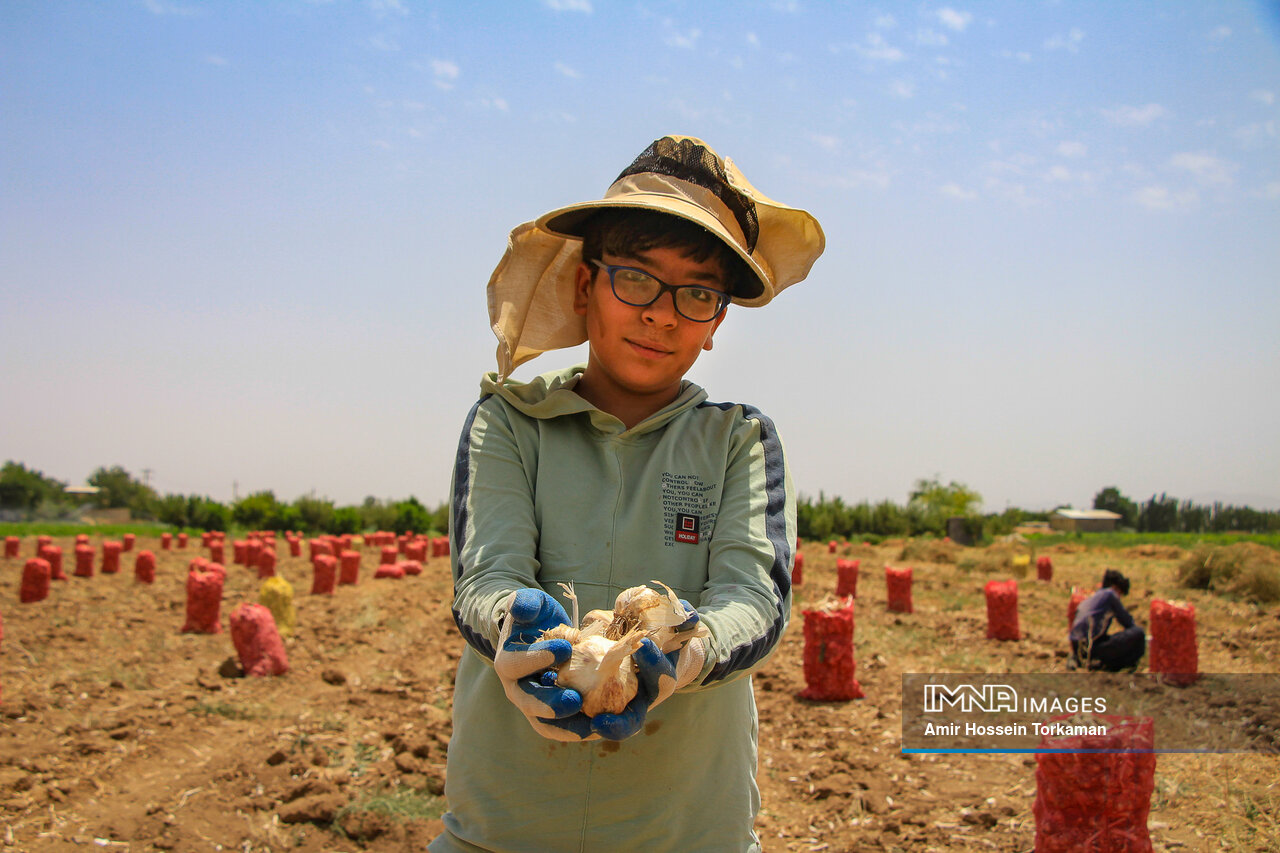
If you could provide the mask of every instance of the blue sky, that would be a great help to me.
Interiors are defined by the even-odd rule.
[[[986,509],[1088,505],[1098,489],[1280,506],[1280,3],[1133,2],[833,3],[797,2],[212,2],[4,3],[0,11],[0,399],[5,400],[0,454],[77,483],[99,465],[122,464],[162,491],[230,497],[270,487],[284,500],[312,491],[345,504],[370,495],[444,501],[460,424],[494,360],[483,289],[512,227],[558,205],[595,197],[653,139],[667,132],[698,136],[734,160],[761,191],[818,216],[829,241],[810,278],[762,309],[734,309],[691,375],[716,400],[751,401],[776,420],[802,493],[902,501],[920,476],[962,481],[984,495]],[[546,354],[517,371],[517,379],[586,359],[581,349]]]

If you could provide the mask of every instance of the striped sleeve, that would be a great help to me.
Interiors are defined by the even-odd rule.
[[[735,430],[736,439],[727,462],[721,504],[710,548],[707,586],[698,609],[712,633],[712,658],[700,684],[707,686],[743,677],[759,667],[776,647],[789,621],[791,601],[790,571],[794,557],[795,525],[795,502],[782,444],[772,421],[756,409],[738,404],[706,404],[728,411],[738,410],[743,421]]]

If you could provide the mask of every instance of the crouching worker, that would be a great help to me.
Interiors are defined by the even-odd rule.
[[[761,804],[757,784],[757,717],[750,676],[773,652],[789,620],[796,522],[793,486],[773,422],[749,404],[708,402],[706,391],[683,378],[723,324],[729,304],[756,308],[806,276],[825,245],[815,217],[760,195],[731,162],[695,138],[666,136],[650,145],[599,200],[570,205],[516,228],[487,288],[490,323],[498,338],[498,372],[487,375],[463,428],[454,470],[450,520],[455,621],[466,644],[456,674],[445,793],[449,809],[430,851],[760,851],[752,824]],[[564,629],[576,613],[613,609],[619,592],[657,580],[669,586],[682,607],[670,638],[644,638],[623,666],[634,666],[634,697],[609,713],[564,684],[583,660],[575,654]],[[588,342],[587,362],[521,382],[510,379],[511,370],[541,353]]]
[[[1074,662],[1091,669],[1115,672],[1136,667],[1145,652],[1145,634],[1121,602],[1120,596],[1127,595],[1130,589],[1130,581],[1120,572],[1109,569],[1104,572],[1101,588],[1080,604],[1069,634]],[[1111,634],[1107,633],[1114,617],[1124,630]]]

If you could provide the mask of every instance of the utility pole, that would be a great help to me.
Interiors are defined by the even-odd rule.
[[[142,472],[144,476],[144,485],[149,487],[150,477],[154,470],[149,468],[143,468]]]
[[[233,503],[238,501],[238,481],[233,480]]]

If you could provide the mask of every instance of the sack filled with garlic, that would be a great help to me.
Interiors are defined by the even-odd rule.
[[[579,622],[577,598],[570,585],[560,584],[573,605],[573,625],[560,625],[543,632],[539,640],[566,639],[574,647],[570,658],[545,678],[552,678],[560,686],[576,689],[583,698],[583,713],[590,717],[602,713],[619,714],[637,694],[636,665],[631,655],[650,637],[663,653],[678,649],[694,637],[708,637],[709,630],[699,622],[694,629],[678,633],[675,629],[689,620],[692,615],[668,586],[656,580],[651,582],[667,590],[666,596],[645,586],[628,588],[617,595],[614,611],[592,610]]]

